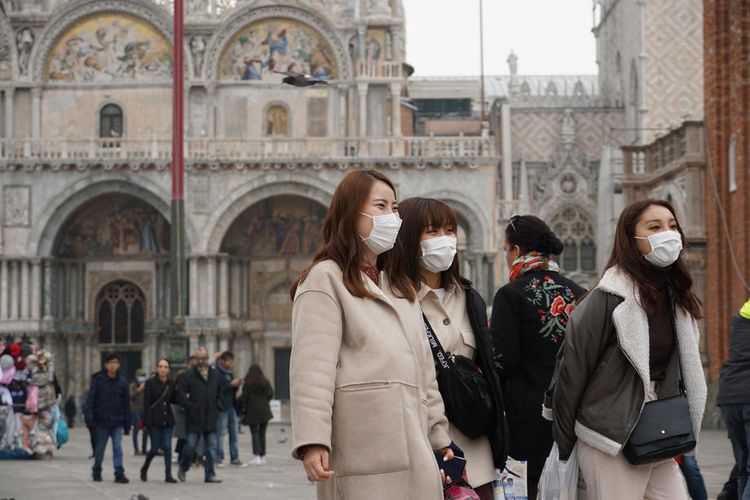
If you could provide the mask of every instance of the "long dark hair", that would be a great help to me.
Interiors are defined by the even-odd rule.
[[[522,254],[524,254],[535,251],[548,256],[552,256],[559,255],[563,250],[563,245],[559,239],[544,221],[537,217],[532,215],[515,215],[510,218],[505,230],[506,241],[512,246],[519,246]]]
[[[268,383],[270,383],[264,374],[261,368],[258,364],[252,364],[249,368],[245,377],[243,386],[246,388],[257,387],[264,387]]]
[[[443,228],[449,227],[457,231],[458,225],[456,213],[449,205],[436,199],[416,197],[404,200],[399,203],[399,213],[403,222],[393,249],[386,254],[384,261],[384,270],[388,278],[392,292],[399,297],[405,298],[412,302],[416,299],[416,292],[421,286],[420,280],[419,267],[421,252],[420,242],[422,234],[428,227]],[[461,279],[457,255],[450,268],[441,273],[441,286],[447,289],[461,285]]]
[[[378,181],[384,182],[396,193],[395,187],[391,180],[383,174],[374,170],[359,170],[350,172],[337,186],[323,224],[323,245],[316,253],[310,266],[297,277],[291,286],[290,295],[293,301],[298,286],[305,280],[311,268],[319,262],[330,259],[337,263],[343,273],[343,284],[350,293],[357,298],[376,298],[367,288],[361,270],[363,259],[360,237],[357,233],[357,219],[362,207],[368,199],[373,185]]]
[[[648,278],[654,274],[653,266],[646,261],[635,243],[635,227],[645,210],[651,206],[656,205],[668,209],[674,217],[678,231],[682,237],[683,247],[686,246],[685,237],[672,205],[668,201],[647,199],[632,203],[623,209],[618,221],[612,251],[604,271],[612,267],[617,266],[633,281],[639,292],[642,306],[649,315],[654,314],[661,305],[662,301],[662,294],[659,290]],[[697,319],[702,318],[701,303],[692,290],[693,280],[682,256],[667,270],[667,282],[670,290],[674,295],[677,304],[685,311]]]

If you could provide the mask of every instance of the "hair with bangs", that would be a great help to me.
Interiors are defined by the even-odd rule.
[[[416,197],[404,200],[399,203],[399,214],[402,220],[402,224],[394,248],[386,254],[384,262],[384,269],[392,291],[396,296],[405,298],[412,302],[417,299],[417,291],[421,286],[420,267],[421,248],[420,244],[422,233],[430,227],[439,228],[451,227],[458,232],[458,222],[456,212],[447,204],[436,199]],[[458,260],[457,255],[448,270],[441,272],[441,288],[450,289],[455,286],[462,286]]]
[[[290,290],[291,299],[294,300],[297,288],[305,279],[314,265],[325,260],[334,260],[343,272],[343,282],[346,288],[355,298],[376,298],[367,288],[361,269],[363,262],[363,254],[361,246],[361,238],[357,232],[357,218],[368,200],[372,189],[376,182],[381,181],[393,190],[395,198],[395,186],[387,176],[375,170],[355,170],[346,175],[336,188],[323,223],[323,244],[314,256],[311,264],[294,281]]]

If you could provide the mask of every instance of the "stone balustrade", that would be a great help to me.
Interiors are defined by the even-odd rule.
[[[185,158],[194,165],[252,162],[292,162],[325,163],[374,159],[392,162],[407,160],[440,163],[449,169],[453,161],[467,161],[496,156],[492,141],[486,137],[448,137],[420,136],[419,137],[349,138],[273,138],[253,140],[218,139],[187,139],[185,145]],[[47,167],[72,166],[83,169],[91,165],[124,164],[168,164],[171,159],[171,141],[167,139],[112,139],[87,140],[31,139],[0,140],[0,170],[21,167]]]
[[[624,173],[626,177],[657,175],[685,162],[694,162],[702,164],[705,160],[705,148],[703,130],[703,123],[698,121],[686,121],[678,128],[655,140],[651,144],[634,146],[630,145],[622,147],[624,159]]]
[[[363,80],[376,81],[380,80],[397,81],[402,79],[404,75],[403,66],[402,62],[386,61],[358,61],[355,67],[355,78]]]

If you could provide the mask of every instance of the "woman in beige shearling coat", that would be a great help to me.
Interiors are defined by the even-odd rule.
[[[432,451],[450,445],[442,401],[437,387],[431,354],[424,339],[418,304],[394,297],[376,269],[377,256],[392,247],[400,224],[393,185],[385,176],[374,171],[355,171],[348,175],[336,190],[324,224],[324,244],[308,270],[302,274],[293,287],[293,341],[291,365],[291,389],[293,456],[302,459],[309,478],[318,482],[318,499],[343,500],[407,498],[411,500],[438,500],[443,498],[440,473]],[[356,252],[349,251],[356,244]]]

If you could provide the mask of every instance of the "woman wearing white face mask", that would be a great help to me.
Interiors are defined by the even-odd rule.
[[[544,403],[551,404],[553,433],[562,461],[575,452],[586,483],[588,499],[634,500],[643,498],[676,500],[688,498],[670,447],[664,447],[660,440],[672,439],[676,428],[682,436],[692,432],[698,438],[706,397],[706,387],[699,351],[699,334],[696,319],[701,317],[700,303],[693,292],[690,274],[681,256],[683,235],[671,205],[665,201],[646,200],[634,203],[624,209],[618,222],[612,253],[601,281],[576,308],[569,323],[551,387],[551,398]],[[652,416],[651,409],[661,407],[670,400],[681,403],[677,410],[671,407],[666,418]],[[659,458],[644,459],[642,444],[647,442],[651,451],[660,451]]]
[[[384,174],[369,170],[352,172],[343,179],[334,193],[323,227],[323,245],[307,268],[292,285],[293,310],[292,329],[293,341],[290,372],[293,443],[292,456],[302,461],[308,477],[317,483],[318,500],[378,500],[390,498],[407,498],[417,500],[438,500],[442,498],[441,475],[432,452],[437,449],[450,460],[448,426],[436,381],[432,358],[424,337],[418,305],[392,295],[385,276],[378,271],[378,257],[393,247],[400,227],[394,185]]]
[[[493,498],[492,486],[495,468],[503,468],[507,457],[507,441],[505,419],[499,381],[495,375],[485,302],[469,282],[460,276],[457,254],[457,218],[454,210],[444,202],[427,198],[412,198],[400,202],[399,209],[403,222],[396,245],[385,259],[384,269],[395,295],[419,302],[429,324],[445,352],[470,358],[485,375],[494,409],[494,418],[486,430],[470,439],[449,417],[451,438],[465,453],[467,480],[483,500]]]

